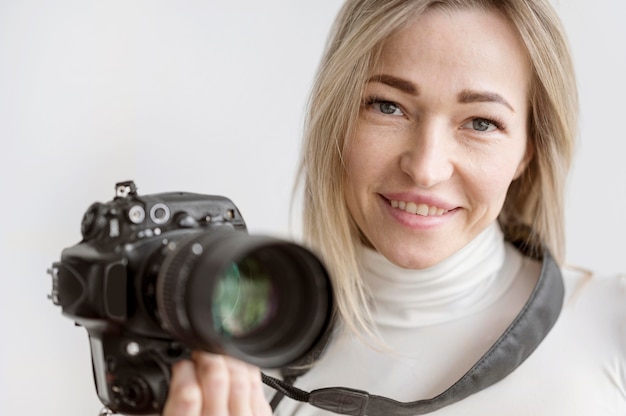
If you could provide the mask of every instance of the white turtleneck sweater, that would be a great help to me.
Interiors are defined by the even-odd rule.
[[[510,324],[525,303],[540,273],[541,264],[522,256],[514,247],[504,241],[499,227],[494,224],[456,254],[431,268],[420,270],[408,270],[397,267],[376,252],[364,248],[362,255],[362,276],[373,297],[373,318],[385,347],[366,342],[339,326],[320,360],[308,373],[296,380],[295,386],[307,391],[328,387],[348,387],[405,402],[431,398],[446,390],[473,366]],[[509,376],[492,386],[465,399],[430,414],[438,416],[458,415],[557,416],[626,415],[626,278],[591,277],[579,272],[565,271],[566,294],[564,308],[555,326],[533,354]],[[276,410],[277,415],[317,416],[334,414],[285,397]]]

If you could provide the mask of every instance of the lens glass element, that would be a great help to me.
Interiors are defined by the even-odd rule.
[[[229,337],[241,337],[252,334],[270,321],[276,308],[275,299],[271,276],[268,270],[259,259],[249,256],[238,262],[232,263],[226,272],[222,275],[217,284],[212,306],[215,327],[218,332]]]

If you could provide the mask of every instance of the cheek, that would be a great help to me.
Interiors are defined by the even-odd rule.
[[[356,202],[361,187],[361,183],[364,179],[364,175],[367,171],[364,160],[359,148],[353,140],[351,140],[343,154],[344,170],[343,182],[344,194],[344,198],[349,210],[354,217],[354,210],[358,204]]]
[[[384,126],[375,126],[370,124],[363,120],[360,120],[353,137],[347,140],[343,156],[346,172],[350,175],[357,177],[356,181],[366,177],[373,178],[384,173],[394,166],[397,159],[399,150],[398,145],[401,141],[402,136],[398,133],[397,129]]]
[[[476,168],[466,172],[464,186],[475,206],[483,206],[484,210],[499,212],[503,204],[510,186],[515,177],[520,158],[511,158],[503,157],[501,158],[495,157],[490,159],[489,163],[478,163],[473,166]]]
[[[357,137],[352,139],[348,142],[343,156],[345,173],[345,188],[354,190],[363,186],[369,181],[376,176],[382,165],[381,157],[383,152],[375,147],[375,142],[365,137]]]
[[[378,145],[380,141],[369,135],[361,134],[348,141],[343,155],[344,169],[343,185],[344,189],[344,197],[349,211],[359,226],[363,226],[363,220],[369,216],[365,213],[372,209],[372,196],[376,191],[377,185],[386,177],[385,170],[388,164],[387,152]]]
[[[346,172],[343,180],[344,182],[343,190],[345,203],[349,213],[359,226],[362,227],[364,218],[366,218],[367,205],[370,186],[370,180],[365,170],[359,165],[351,164],[353,165],[346,164]]]

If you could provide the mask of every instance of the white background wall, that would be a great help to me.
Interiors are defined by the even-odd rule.
[[[230,196],[242,211],[251,232],[282,235],[288,232],[289,198],[294,174],[305,102],[328,29],[342,1],[272,0],[261,1],[163,0],[0,0],[0,185],[1,195],[0,283],[0,415],[96,415],[100,408],[93,385],[86,332],[73,326],[47,299],[51,284],[45,270],[59,258],[61,249],[79,241],[81,216],[91,202],[111,199],[115,182],[134,178],[141,193],[181,190]],[[626,3],[622,0],[562,0],[556,2],[569,34],[578,71],[582,106],[581,142],[568,193],[569,261],[607,274],[626,270],[623,237],[626,233],[626,130],[624,117],[626,90]]]

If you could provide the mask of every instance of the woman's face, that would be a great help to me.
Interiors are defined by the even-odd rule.
[[[528,93],[530,76],[530,62],[515,30],[505,18],[493,12],[470,10],[450,13],[431,9],[388,40],[383,47],[381,58],[367,82],[355,133],[348,141],[345,156],[346,174],[345,195],[348,208],[368,244],[400,267],[418,269],[434,265],[461,249],[496,219],[502,207],[510,183],[522,173],[532,152],[527,150]]]

